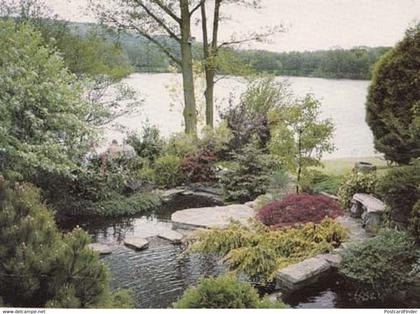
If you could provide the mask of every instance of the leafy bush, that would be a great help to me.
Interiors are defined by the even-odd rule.
[[[204,128],[202,137],[200,141],[200,146],[204,148],[204,149],[208,149],[212,151],[219,157],[225,156],[229,149],[229,144],[233,137],[232,132],[227,126],[226,121],[222,121],[215,129],[209,128]]]
[[[42,307],[46,306],[63,307],[105,307],[122,306],[121,302],[115,303],[114,295],[110,290],[108,272],[104,264],[99,260],[99,256],[87,247],[91,237],[85,232],[78,228],[63,236],[59,232],[55,224],[52,212],[40,201],[39,191],[29,184],[16,184],[12,187],[0,177],[0,295],[6,304],[16,307]]]
[[[217,159],[213,152],[207,149],[204,149],[194,156],[188,157],[183,160],[181,164],[181,169],[185,176],[188,182],[194,183],[199,182],[212,182],[216,180],[215,171],[215,163]]]
[[[329,252],[338,247],[346,238],[346,231],[341,225],[331,219],[327,218],[317,225],[311,223],[297,227],[274,230],[259,223],[247,227],[236,222],[231,223],[226,229],[217,229],[206,231],[201,231],[198,235],[198,240],[190,247],[190,251],[195,252],[214,253],[221,254],[231,270],[242,273],[263,284],[272,282],[278,270],[318,254]]]
[[[174,155],[183,158],[195,155],[199,150],[199,144],[198,139],[194,136],[188,134],[182,133],[176,133],[169,138],[166,145],[165,150],[166,154],[170,155]]]
[[[420,160],[409,166],[391,169],[378,183],[377,189],[377,193],[386,204],[388,208],[391,220],[408,226],[410,223],[410,219],[415,216],[414,210],[414,206],[420,198]],[[411,228],[415,229],[419,228],[419,226],[412,225]]]
[[[352,171],[344,180],[339,187],[338,191],[338,195],[340,202],[341,206],[346,209],[350,208],[351,204],[351,200],[354,194],[359,193],[365,193],[369,194],[371,193],[375,193],[376,185],[378,180],[375,172],[367,173],[363,173],[355,171]]]
[[[149,212],[157,208],[161,205],[161,200],[159,196],[154,194],[146,193],[136,193],[132,195],[127,197],[120,196],[109,200],[103,201],[93,204],[94,208],[91,212],[101,216],[110,217],[115,217],[128,216],[137,214],[141,214]]]
[[[127,139],[127,143],[132,146],[140,157],[146,158],[152,161],[161,155],[164,149],[165,144],[163,140],[160,136],[160,130],[155,126],[145,125],[142,130],[142,134],[130,134]]]
[[[226,199],[234,201],[245,202],[254,199],[258,196],[266,192],[270,184],[270,173],[274,163],[270,156],[264,154],[251,143],[247,145],[237,153],[233,153],[233,159],[237,161],[238,167],[225,172],[222,174],[221,179]]]
[[[340,272],[345,275],[356,288],[355,296],[358,300],[377,299],[383,299],[396,293],[403,289],[410,280],[409,274],[416,259],[416,254],[413,240],[406,233],[393,230],[384,230],[381,234],[376,237],[354,245],[345,251],[342,264],[340,266]]]
[[[174,155],[165,155],[156,159],[154,164],[154,168],[156,175],[156,182],[159,186],[167,188],[174,187],[181,183],[183,181],[182,174],[180,166],[181,166],[181,160],[178,156]]]
[[[259,296],[257,291],[248,283],[239,282],[234,276],[221,276],[223,277],[209,278],[205,278],[201,279],[197,287],[191,288],[185,291],[181,299],[177,301],[174,305],[175,308],[183,309],[190,308],[225,309],[232,309],[271,308],[285,308],[284,304],[280,302],[273,303],[266,298],[261,299]]]
[[[281,200],[272,202],[260,209],[257,216],[261,222],[268,226],[283,227],[310,222],[319,223],[326,217],[335,218],[343,214],[343,211],[335,201],[325,196],[319,195],[297,194],[291,194]]]

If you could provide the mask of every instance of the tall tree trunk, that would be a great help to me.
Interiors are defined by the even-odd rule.
[[[181,54],[182,58],[181,67],[183,80],[184,102],[184,110],[183,112],[185,124],[185,132],[188,134],[197,135],[197,116],[195,94],[194,89],[193,66],[193,61],[191,35],[191,26],[189,6],[188,0],[180,0],[181,16]]]
[[[215,0],[215,4],[213,16],[213,25],[212,40],[210,45],[208,38],[207,19],[206,13],[205,2],[201,7],[202,22],[203,40],[203,44],[204,66],[206,82],[205,98],[206,102],[206,125],[213,128],[214,122],[214,91],[216,68],[216,61],[218,45],[218,35],[220,16],[220,8],[222,0]]]

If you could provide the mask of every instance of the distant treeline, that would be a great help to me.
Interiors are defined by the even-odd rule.
[[[388,51],[390,47],[378,47],[374,48],[364,47],[357,47],[352,49],[343,49],[337,48],[328,50],[297,52],[274,52],[262,50],[229,50],[229,53],[235,55],[259,74],[264,72],[276,75],[355,79],[370,79],[373,66],[383,54]],[[104,32],[110,41],[118,44],[125,53],[135,72],[150,72],[155,73],[168,72],[171,65],[171,60],[152,43],[144,38],[125,33],[116,33]],[[178,46],[174,41],[162,35],[159,39],[173,54],[179,55]],[[79,34],[88,33],[90,28],[99,26],[94,24],[72,23],[75,31]],[[193,49],[196,59],[202,59],[201,43],[195,41]]]
[[[246,50],[238,51],[238,55],[246,62],[250,64],[257,72],[266,72],[278,75],[299,76],[332,78],[363,79],[370,79],[373,66],[383,54],[387,52],[390,48],[386,47],[377,47],[375,48],[361,47],[350,49],[340,49],[313,51],[280,53],[260,50]]]

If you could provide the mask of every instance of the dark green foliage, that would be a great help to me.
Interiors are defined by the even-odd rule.
[[[391,169],[379,182],[377,188],[377,192],[380,197],[387,205],[391,220],[401,224],[408,225],[414,230],[418,229],[420,226],[413,222],[418,220],[415,219],[416,214],[414,210],[414,205],[420,200],[420,160],[416,160],[412,165]],[[410,222],[414,223],[412,226]]]
[[[61,307],[106,307],[121,306],[123,300],[128,301],[127,295],[122,292],[115,296],[110,292],[108,271],[97,255],[86,246],[90,241],[89,235],[80,229],[76,229],[72,232],[62,236],[58,231],[53,219],[52,213],[41,203],[38,190],[28,184],[15,184],[13,187],[0,176],[0,295],[6,304],[13,306],[26,307],[42,307],[46,306]]]
[[[193,308],[198,309],[202,308],[211,309],[238,309],[271,308],[285,308],[284,304],[280,302],[272,302],[265,298],[260,298],[257,291],[248,283],[244,283],[232,276],[221,276],[223,277],[209,278],[205,278],[201,279],[197,287],[186,290],[182,298],[175,303],[174,308],[183,309]]]
[[[366,120],[374,135],[375,148],[385,154],[385,159],[404,164],[408,164],[412,158],[420,157],[420,121],[419,117],[420,103],[420,52],[420,23],[418,25],[408,30],[404,39],[392,50],[382,57],[375,67],[372,82],[370,87],[366,105],[367,111]]]
[[[271,172],[275,164],[269,155],[263,154],[261,150],[256,147],[255,144],[252,143],[247,145],[237,153],[232,153],[232,159],[237,162],[238,166],[230,170],[224,172],[221,177],[221,181],[224,190],[225,196],[227,200],[243,202],[255,199],[259,195],[265,194],[271,183]]]
[[[174,187],[178,185],[183,182],[183,175],[181,169],[181,160],[178,156],[174,155],[163,155],[155,160],[153,167],[155,171],[156,175],[155,179],[157,184],[161,187],[168,188]]]
[[[328,175],[323,173],[319,171],[311,171],[305,178],[303,184],[303,191],[310,193],[318,193],[325,192],[336,196],[339,187],[343,179],[341,176]]]
[[[131,215],[148,213],[157,208],[161,205],[161,198],[157,195],[149,193],[136,193],[132,195],[127,197],[120,196],[113,198],[109,200],[101,201],[94,204],[94,210],[91,211],[99,215],[107,217],[116,217],[129,216]]]
[[[160,130],[155,126],[145,125],[141,134],[130,134],[127,139],[127,143],[132,146],[140,157],[146,158],[152,161],[161,155],[165,144],[163,140],[160,136]]]
[[[355,298],[360,301],[372,299],[382,299],[394,295],[403,289],[412,278],[409,274],[411,271],[416,260],[416,253],[413,240],[406,233],[393,230],[384,230],[380,235],[374,238],[367,240],[360,244],[356,244],[346,251],[343,257],[343,261],[340,267],[340,272],[345,275],[356,288]]]

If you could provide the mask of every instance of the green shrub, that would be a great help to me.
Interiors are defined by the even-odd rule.
[[[168,188],[177,186],[179,184],[183,182],[181,167],[181,160],[179,156],[173,155],[165,155],[156,159],[154,165],[156,183],[161,187]]]
[[[403,289],[410,280],[409,274],[412,269],[416,258],[416,254],[413,240],[406,233],[393,230],[384,230],[381,234],[376,237],[354,245],[343,254],[343,261],[340,267],[340,272],[346,276],[355,287],[355,296],[358,300],[379,299],[383,299],[396,293]]]
[[[278,270],[317,254],[329,252],[340,245],[346,238],[346,230],[332,219],[326,218],[319,224],[310,223],[296,227],[274,230],[259,223],[249,226],[245,226],[238,223],[232,223],[225,229],[216,229],[208,231],[203,231],[198,234],[198,239],[190,248],[190,252],[213,253],[222,255],[232,271],[242,273],[254,280],[263,284],[272,282]]]
[[[127,139],[127,143],[132,146],[140,157],[146,158],[152,161],[161,155],[164,149],[165,144],[162,138],[161,138],[159,129],[155,126],[151,126],[147,124],[143,128],[141,134],[130,134]]]
[[[416,223],[412,220],[415,216],[414,207],[416,203],[420,198],[420,160],[414,163],[410,166],[401,167],[392,169],[378,182],[377,192],[380,197],[387,205],[391,220],[407,226],[412,222]],[[419,226],[412,225],[413,230],[419,228]]]
[[[107,217],[115,217],[128,216],[138,214],[144,214],[152,211],[157,208],[161,205],[161,199],[158,195],[147,193],[137,193],[127,197],[120,196],[109,200],[103,201],[94,204],[92,205],[96,208],[90,212],[95,212],[95,214]]]
[[[318,193],[325,192],[333,195],[337,195],[339,187],[341,184],[343,179],[341,176],[329,175],[317,170],[311,170],[305,177],[303,184],[303,190],[309,193]]]
[[[217,127],[213,129],[208,127],[204,128],[201,140],[200,141],[200,147],[212,150],[216,155],[220,157],[225,155],[229,149],[229,144],[233,137],[232,131],[227,127],[226,121],[222,121]]]
[[[142,168],[137,171],[136,175],[136,179],[140,181],[143,185],[145,184],[150,185],[154,185],[156,181],[156,174],[155,169],[151,167],[148,165],[144,165]]]
[[[265,194],[270,185],[270,174],[274,165],[274,161],[268,155],[264,154],[253,144],[248,144],[238,153],[232,153],[233,159],[237,162],[238,167],[225,172],[221,176],[221,183],[222,183],[226,199],[230,201],[235,201],[244,202],[255,199],[259,195]]]
[[[276,308],[285,308],[284,304],[280,302],[272,302],[266,298],[260,298],[257,291],[248,283],[239,282],[234,276],[221,276],[223,277],[211,278],[205,278],[201,279],[197,287],[191,288],[185,291],[181,299],[174,304],[174,308],[185,309],[189,308],[226,309]]]
[[[338,189],[338,195],[340,202],[341,206],[345,209],[350,208],[351,204],[351,200],[354,194],[359,193],[365,193],[369,194],[371,193],[375,193],[375,191],[378,179],[377,178],[376,172],[367,173],[363,173],[355,171],[352,171],[344,180],[341,184]]]
[[[194,155],[199,152],[199,143],[197,138],[191,135],[183,133],[176,133],[169,138],[167,142],[165,152],[169,155],[174,155],[183,158]]]

